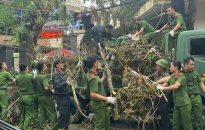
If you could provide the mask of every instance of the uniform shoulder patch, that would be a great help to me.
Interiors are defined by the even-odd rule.
[[[96,75],[92,73],[91,76],[93,78],[97,77],[96,76]]]

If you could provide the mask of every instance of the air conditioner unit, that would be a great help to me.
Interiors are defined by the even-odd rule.
[[[18,53],[13,53],[13,57],[19,57],[20,54]]]

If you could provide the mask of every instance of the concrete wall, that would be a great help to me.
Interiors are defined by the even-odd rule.
[[[198,0],[197,7],[196,18],[195,23],[195,27],[194,25],[195,30],[201,29],[205,29],[205,13],[204,15],[205,11],[205,0]]]

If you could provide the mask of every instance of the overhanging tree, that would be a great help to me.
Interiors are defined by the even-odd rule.
[[[37,44],[37,42],[39,34],[40,34],[45,23],[50,20],[59,20],[63,22],[63,24],[68,24],[68,19],[71,18],[67,16],[65,6],[60,0],[13,0],[9,3],[3,4],[2,5],[7,13],[8,16],[12,16],[15,9],[21,10],[23,13],[22,17],[20,17],[18,22],[17,22],[10,18],[7,18],[9,22],[7,24],[10,22],[10,27],[13,31],[12,30],[14,37],[10,41],[14,44],[24,44],[23,48],[24,47],[26,47],[27,53],[35,57],[36,51],[34,48],[38,49]],[[0,21],[3,21],[4,17],[0,17]],[[54,12],[56,13],[52,13],[53,15],[50,13],[55,11],[53,10],[58,10]],[[8,26],[6,25],[0,25],[6,27]]]

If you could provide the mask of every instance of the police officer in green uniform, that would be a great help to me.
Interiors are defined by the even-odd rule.
[[[19,97],[20,102],[19,105],[20,105],[21,119],[21,129],[24,130],[29,130],[30,128],[31,119],[33,118],[34,108],[33,90],[33,87],[34,79],[33,75],[28,73],[28,68],[26,63],[22,62],[19,66],[20,70],[20,74],[16,77],[16,84],[18,87],[20,95],[20,99]]]
[[[94,114],[95,126],[94,130],[109,130],[110,122],[109,112],[108,111],[106,102],[113,104],[117,103],[116,102],[116,98],[114,97],[106,97],[106,94],[103,85],[103,81],[105,80],[105,76],[100,79],[96,70],[97,70],[97,68],[101,66],[101,64],[97,59],[96,57],[89,57],[83,62],[86,68],[87,67],[89,69],[86,75],[87,83],[88,90],[90,94],[91,101],[90,103],[92,111]]]
[[[64,61],[57,59],[54,63],[54,68],[55,66],[56,70],[53,75],[52,78],[54,91],[57,98],[57,108],[59,112],[59,115],[57,123],[58,128],[67,130],[68,128],[69,130],[70,120],[70,114],[71,116],[70,107],[70,92],[69,79],[67,77],[65,72],[64,71]]]
[[[175,35],[177,35],[178,36],[180,32],[185,31],[187,30],[185,22],[183,19],[182,15],[174,11],[176,10],[171,6],[170,6],[166,9],[168,16],[169,14],[169,18],[168,21],[160,30],[156,30],[155,33],[161,32],[162,30],[160,45],[161,45],[160,48],[161,51],[164,51],[166,39],[165,35],[168,33],[173,37]]]
[[[38,92],[39,110],[39,124],[41,128],[41,129],[45,129],[46,121],[48,119],[50,123],[52,129],[57,129],[57,115],[54,103],[52,96],[52,94],[53,92],[51,87],[49,87],[49,83],[48,78],[46,74],[47,70],[47,67],[45,63],[41,62],[39,62],[37,66],[37,68],[39,72],[36,76],[35,79],[35,85]]]
[[[5,70],[7,70],[7,66],[6,63],[2,62],[0,62],[0,108],[1,112],[0,110],[1,113],[0,120],[5,121],[7,121],[7,115],[8,103],[7,90],[7,86],[9,81],[15,82],[15,80],[11,75],[10,73]]]
[[[174,104],[173,121],[173,130],[180,130],[180,124],[181,122],[184,129],[185,130],[193,130],[191,122],[191,102],[188,96],[185,76],[181,73],[180,74],[181,64],[179,61],[173,61],[172,63],[171,61],[170,72],[174,73],[172,74],[167,82],[163,84],[163,86],[158,85],[155,87],[159,90],[165,90],[163,91],[169,90],[173,90],[173,98]]]
[[[184,59],[184,74],[186,78],[187,88],[187,92],[188,90],[189,97],[191,101],[192,111],[194,122],[194,124],[195,130],[203,130],[202,113],[202,100],[200,94],[200,92],[198,86],[205,92],[205,88],[204,84],[201,79],[199,74],[196,69],[195,71],[194,68],[194,58],[190,56]]]
[[[144,35],[140,38],[148,41],[150,41],[154,38],[155,34],[154,33],[155,29],[147,22],[144,20],[142,20],[138,17],[140,16],[136,16],[133,18],[133,22],[134,21],[136,25],[137,31],[132,38],[134,38],[139,35],[143,34]]]

